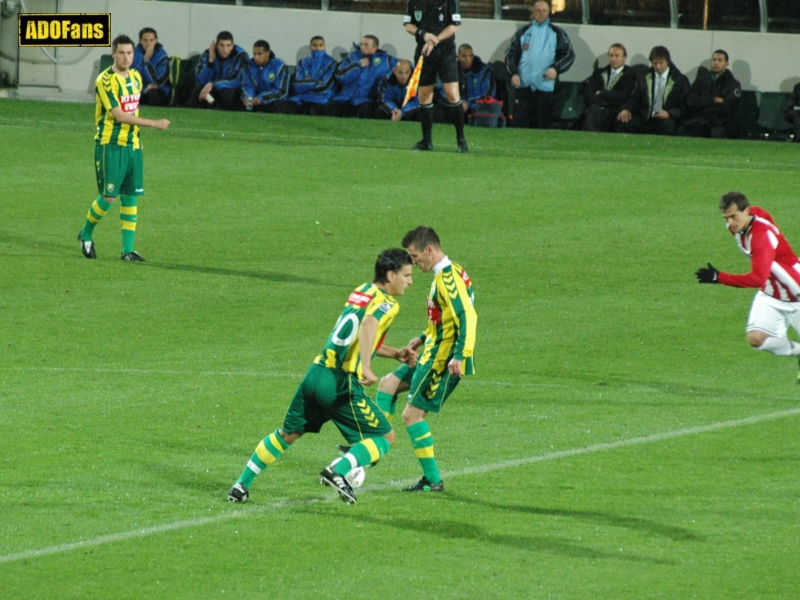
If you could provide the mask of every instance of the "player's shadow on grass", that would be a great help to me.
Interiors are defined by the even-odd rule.
[[[289,283],[295,284],[300,283],[318,286],[342,287],[335,283],[313,278],[297,276],[289,273],[271,272],[251,271],[205,266],[189,265],[170,263],[147,262],[143,266],[162,269],[201,273],[205,274],[252,278],[274,282]]]
[[[443,497],[449,501],[480,506],[487,509],[518,512],[535,515],[566,517],[591,522],[634,530],[680,542],[707,542],[707,537],[695,533],[687,529],[655,522],[639,518],[622,516],[595,511],[584,511],[561,509],[552,509],[520,505],[506,505],[489,502],[466,496],[462,496],[448,492]]]
[[[374,524],[384,528],[389,527],[411,532],[417,536],[423,532],[446,539],[469,541],[482,546],[488,543],[521,550],[536,552],[547,552],[576,558],[595,559],[610,559],[636,563],[667,565],[677,564],[673,561],[595,549],[575,544],[572,540],[547,536],[535,536],[500,534],[493,533],[473,524],[454,521],[447,521],[436,519],[408,519],[387,517],[383,518],[365,514],[360,511],[356,514],[340,511],[336,513],[326,511],[325,516],[334,516],[351,519],[356,523],[361,525],[365,522]]]

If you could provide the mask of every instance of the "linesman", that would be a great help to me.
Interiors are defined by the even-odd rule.
[[[455,126],[459,153],[467,153],[469,149],[464,134],[464,117],[459,90],[459,72],[455,41],[455,34],[461,24],[459,0],[409,0],[404,21],[405,30],[416,38],[415,65],[422,54],[425,58],[419,81],[418,92],[423,139],[416,144],[414,149],[425,151],[433,150],[432,135],[434,116],[434,87],[438,76],[442,83],[447,100],[446,111]]]

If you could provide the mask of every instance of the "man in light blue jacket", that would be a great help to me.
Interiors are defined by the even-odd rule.
[[[571,67],[575,59],[575,54],[570,41],[564,30],[550,22],[550,5],[544,0],[539,0],[533,6],[531,16],[532,20],[530,24],[518,30],[512,39],[506,54],[506,66],[515,90],[512,120],[513,127],[533,127],[545,129],[553,127],[554,92],[556,81],[559,75]]]

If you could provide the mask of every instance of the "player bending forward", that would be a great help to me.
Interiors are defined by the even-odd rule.
[[[289,406],[282,427],[267,436],[259,443],[239,478],[228,493],[228,500],[242,503],[249,498],[249,489],[257,475],[268,468],[298,439],[306,433],[318,433],[326,422],[332,421],[350,445],[343,458],[335,460],[321,471],[320,482],[334,489],[346,504],[356,503],[356,498],[347,477],[352,470],[373,464],[388,452],[395,439],[395,434],[388,420],[378,406],[365,392],[363,386],[370,386],[379,380],[370,367],[373,355],[393,358],[403,363],[416,363],[417,352],[407,347],[398,349],[383,344],[388,329],[400,308],[394,296],[401,296],[412,283],[412,259],[404,249],[389,249],[380,254],[375,265],[375,281],[360,286],[351,293],[322,351],[316,358],[300,384]]]
[[[786,239],[777,227],[768,211],[755,206],[751,206],[743,193],[732,191],[721,197],[720,210],[728,228],[742,252],[751,259],[751,273],[736,275],[718,271],[710,263],[696,272],[699,283],[721,283],[729,286],[759,289],[753,300],[747,326],[747,340],[755,349],[768,351],[779,356],[800,356],[800,344],[787,338],[787,325],[791,326],[800,333],[800,262]]]

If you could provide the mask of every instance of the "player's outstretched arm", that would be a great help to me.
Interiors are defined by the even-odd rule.
[[[112,114],[117,122],[144,127],[152,127],[160,130],[164,130],[168,128],[170,124],[170,120],[164,119],[154,120],[141,118],[124,112],[120,107],[115,107],[111,109]]]

